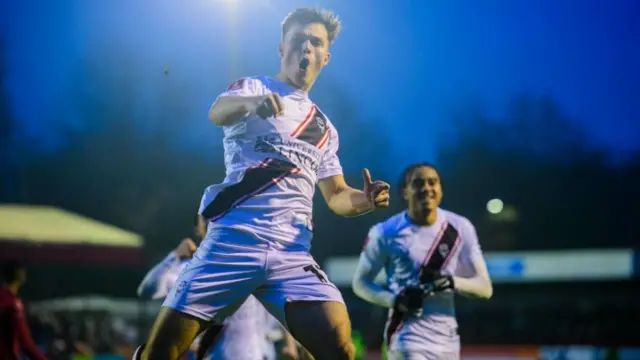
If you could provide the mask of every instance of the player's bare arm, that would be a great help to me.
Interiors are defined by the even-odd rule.
[[[491,298],[493,291],[492,283],[488,271],[484,258],[480,256],[475,256],[471,262],[475,275],[472,277],[463,277],[453,276],[454,288],[459,294],[466,296],[485,299]]]
[[[364,168],[363,173],[364,186],[362,191],[351,187],[346,182],[343,175],[337,175],[325,178],[319,181],[319,187],[324,198],[330,209],[336,214],[347,217],[353,217],[361,215],[376,209],[385,208],[389,206],[390,194],[389,195],[390,185],[381,181],[373,181],[368,170]]]
[[[352,283],[352,287],[355,294],[364,300],[383,307],[389,308],[393,307],[394,303],[395,294],[386,288],[375,282],[375,279],[383,267],[368,260],[365,256],[361,256],[356,269]]]
[[[210,109],[208,114],[209,120],[218,126],[228,126],[233,124],[250,114],[256,114],[262,118],[282,115],[284,110],[282,100],[279,95],[275,93],[258,96],[241,96],[237,95],[221,96],[215,102]]]

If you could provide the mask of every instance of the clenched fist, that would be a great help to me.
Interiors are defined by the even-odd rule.
[[[265,119],[271,117],[275,117],[283,115],[284,111],[283,102],[279,94],[275,93],[271,93],[263,96],[258,96],[254,98],[249,107],[249,112],[257,114],[260,118]]]
[[[191,258],[195,252],[197,248],[196,244],[193,240],[189,238],[184,238],[181,242],[176,248],[174,251],[178,257],[178,258],[182,259]]]

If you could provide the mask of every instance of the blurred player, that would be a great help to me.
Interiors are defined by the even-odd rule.
[[[435,167],[425,163],[410,166],[403,174],[400,187],[403,196],[408,202],[408,209],[371,228],[353,280],[353,289],[356,294],[367,301],[390,309],[384,336],[390,360],[460,359],[460,347],[454,308],[454,293],[487,299],[492,296],[492,286],[474,227],[468,219],[439,207],[442,197],[442,187],[439,174]],[[383,267],[387,274],[386,286],[380,286],[374,280]]]
[[[18,295],[20,289],[26,280],[26,271],[24,267],[18,263],[12,261],[3,265],[2,278],[3,282],[0,288],[0,360],[11,360],[20,359],[23,351],[31,360],[46,360],[46,358],[40,351],[31,336],[28,327],[25,316],[24,306]]]
[[[265,356],[264,360],[313,360],[313,357],[309,354],[307,350],[300,346],[290,333],[269,313],[265,311],[266,319],[267,336],[265,339]]]
[[[223,327],[211,327],[195,341],[192,347],[198,353],[197,358],[209,357],[213,359],[226,360],[264,360],[265,356],[264,342],[267,336],[268,326],[271,326],[268,311],[251,295],[233,315],[226,319]],[[191,259],[197,247],[193,239],[187,238],[161,262],[152,268],[147,274],[138,288],[138,295],[143,298],[164,299],[174,285],[180,272]],[[206,223],[202,216],[196,216],[195,232],[196,238],[203,238],[206,234]]]
[[[320,9],[301,8],[289,13],[282,25],[282,38],[279,47],[281,70],[275,77],[261,76],[244,78],[236,81],[218,97],[209,112],[209,119],[223,129],[226,171],[225,182],[207,187],[202,199],[200,213],[211,221],[207,235],[166,299],[142,353],[142,360],[177,359],[187,348],[197,334],[212,323],[218,323],[234,312],[250,294],[254,294],[267,308],[317,360],[354,359],[350,320],[340,292],[326,277],[309,253],[313,229],[312,213],[313,197],[317,182],[330,209],[341,216],[357,216],[389,205],[389,184],[372,181],[369,172],[365,169],[363,190],[354,189],[345,183],[337,153],[339,140],[336,129],[307,95],[320,72],[330,61],[329,48],[340,31],[340,22],[334,14]]]

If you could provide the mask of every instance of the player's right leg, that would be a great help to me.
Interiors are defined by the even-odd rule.
[[[266,257],[263,252],[252,251],[246,247],[234,245],[233,240],[237,233],[224,230],[210,230],[191,260],[182,272],[165,300],[148,339],[141,353],[141,360],[177,360],[189,347],[197,335],[211,324],[222,324],[227,317],[232,315],[264,278],[264,266]]]
[[[193,341],[200,331],[208,327],[208,323],[203,320],[167,307],[162,306],[160,310],[159,314],[152,328],[148,339],[140,355],[139,359],[143,360],[178,359],[191,345]]]

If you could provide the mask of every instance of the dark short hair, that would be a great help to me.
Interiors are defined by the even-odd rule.
[[[285,35],[294,24],[306,25],[314,23],[319,23],[323,24],[327,31],[328,35],[329,45],[331,45],[336,39],[341,30],[341,22],[337,15],[330,11],[319,8],[296,8],[286,16],[282,23],[282,38],[284,39]]]
[[[398,190],[401,197],[405,196],[404,195],[404,191],[409,182],[411,177],[416,169],[425,167],[434,169],[440,178],[440,174],[438,168],[434,165],[430,163],[426,162],[419,162],[421,163],[416,163],[409,166],[404,170],[402,174],[398,183]]]
[[[25,269],[25,266],[17,260],[10,260],[2,263],[2,280],[6,283],[13,283],[18,279],[19,273]]]

